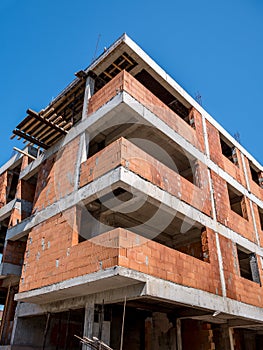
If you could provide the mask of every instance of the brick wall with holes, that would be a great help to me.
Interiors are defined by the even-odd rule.
[[[211,160],[217,164],[221,168],[245,187],[246,187],[246,183],[244,171],[242,162],[241,157],[241,153],[239,149],[235,148],[235,164],[222,154],[220,140],[220,133],[210,122],[206,121],[208,140]]]
[[[148,109],[155,114],[168,125],[179,134],[200,150],[204,152],[204,142],[202,120],[200,113],[193,108],[189,113],[189,115],[192,121],[192,127],[183,120],[165,104],[160,100],[131,75],[127,71],[122,71],[107,84],[92,96],[88,105],[88,113],[91,114],[104,105],[121,91],[126,91],[134,98],[141,103]]]
[[[189,319],[185,319],[181,321],[181,326],[182,344],[184,350],[198,350],[202,349],[209,350],[215,350],[215,345],[213,341],[213,332],[212,327],[210,323],[194,320]]]
[[[199,260],[183,253],[137,235],[124,229],[118,228],[100,235],[89,240],[76,244],[78,227],[74,224],[74,208],[47,221],[45,224],[39,225],[30,232],[27,244],[20,285],[20,292],[31,290],[69,279],[109,268],[117,265],[122,266],[183,285],[196,288],[221,295],[220,279],[215,244],[215,239],[213,231],[207,230],[207,242],[211,256],[210,263]]]
[[[2,262],[4,263],[8,263],[21,266],[23,262],[26,245],[26,242],[14,241],[6,241],[5,244],[3,252]]]
[[[262,247],[263,244],[263,209],[259,209],[259,208],[256,203],[253,203],[252,201],[252,203],[254,214],[257,229],[259,240],[259,242]],[[261,210],[261,213],[258,211]],[[261,214],[261,218],[260,216]]]
[[[0,175],[0,208],[3,207],[6,203],[6,193],[8,181],[8,175],[6,170],[5,172]]]
[[[74,190],[75,175],[79,144],[79,138],[77,137],[64,147],[60,149],[57,153],[51,156],[40,165],[36,190],[33,207],[33,212],[41,210],[69,194]]]
[[[27,217],[30,216],[32,210],[32,206],[34,198],[35,192],[35,186],[29,182],[28,182],[24,180],[19,180],[17,185],[15,197],[17,199],[20,201],[20,205],[21,207],[19,209],[15,208],[13,209],[11,214],[9,223],[9,227],[11,227],[17,224]],[[22,159],[21,169],[20,171],[24,170],[28,165],[30,163],[30,159],[26,156],[23,156]]]
[[[258,182],[255,182],[252,178],[249,162],[247,158],[245,156],[245,162],[250,188],[251,193],[253,194],[261,200],[263,201],[263,172],[259,172],[258,175]]]
[[[236,247],[235,243],[228,239],[220,235],[220,245],[222,254],[223,262],[224,273],[226,284],[227,293],[227,297],[249,304],[256,305],[254,306],[262,307],[263,297],[263,291],[261,285],[246,278],[240,276],[239,268],[239,264]],[[257,261],[258,265],[261,282],[263,276],[260,262],[257,256]]]
[[[158,161],[124,138],[120,138],[90,158],[85,162],[81,164],[80,183],[81,187],[120,165],[139,175],[148,181],[177,197],[187,203],[195,207],[208,215],[211,215],[211,206],[206,167],[200,161],[198,172],[200,188],[194,185],[169,168]]]
[[[230,206],[227,184],[222,178],[212,171],[211,171],[213,190],[214,188],[214,198],[216,207],[216,211],[217,219],[220,223],[232,229],[251,241],[256,243],[256,234],[254,229],[252,217],[251,210],[248,198],[244,196],[241,204],[244,217],[241,216],[232,210]]]

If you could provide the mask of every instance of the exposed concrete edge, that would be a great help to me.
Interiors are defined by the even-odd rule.
[[[27,234],[33,227],[79,203],[82,201],[97,195],[101,191],[105,191],[110,188],[111,192],[113,186],[123,183],[128,186],[132,186],[148,196],[162,203],[166,207],[168,212],[178,211],[193,220],[211,229],[234,242],[263,257],[263,249],[255,243],[241,236],[241,235],[227,227],[219,223],[192,206],[182,201],[178,198],[163,190],[150,182],[143,179],[134,173],[123,167],[119,166],[119,167],[111,171],[83,187],[37,213],[32,217],[7,230],[6,239],[16,240]]]
[[[119,39],[118,39],[105,51],[88,66],[85,70],[86,73],[93,69],[106,57],[119,45],[123,42],[126,34],[125,33],[121,35]],[[47,108],[49,108],[61,98],[66,92],[70,90],[70,88],[77,84],[79,80],[79,78],[75,78],[72,82],[67,85],[59,94],[48,106]]]
[[[38,297],[46,297],[44,296],[54,294],[63,291],[68,290],[68,291],[72,288],[81,286],[82,285],[92,284],[94,282],[111,278],[115,276],[121,276],[127,278],[127,285],[129,285],[128,281],[145,282],[145,277],[141,276],[135,278],[130,274],[122,274],[119,272],[120,268],[119,266],[115,266],[110,268],[92,273],[80,276],[50,285],[29,291],[19,293],[15,295],[15,301],[26,301]],[[88,294],[89,290],[88,287],[84,290]],[[69,295],[63,299],[65,299],[71,295]],[[115,287],[118,288],[118,285]]]
[[[0,175],[4,173],[4,172],[10,168],[21,159],[23,155],[21,154],[16,153],[15,155],[10,158],[7,162],[0,167]]]
[[[141,289],[138,296],[152,297],[161,300],[166,300],[173,303],[177,303],[187,305],[194,307],[203,308],[212,312],[218,311],[224,313],[261,322],[263,322],[263,310],[255,306],[217,295],[201,290],[181,285],[165,280],[161,279],[136,271],[123,267],[117,266],[106,270],[82,276],[45,287],[30,291],[16,294],[15,298],[17,301],[48,294],[52,292],[64,290],[75,286],[81,283],[90,283],[115,276],[120,276],[128,280],[140,282],[145,284],[145,288]],[[87,298],[89,298],[88,292],[87,288]],[[41,305],[37,309],[41,310]],[[68,296],[70,298],[70,290]],[[48,307],[46,303],[44,307]]]
[[[212,170],[226,181],[254,202],[259,206],[263,208],[263,204],[261,200],[251,193],[242,185],[235,179],[222,169],[203,153],[200,151],[182,136],[179,134],[157,116],[146,108],[145,106],[135,99],[128,93],[124,91],[123,94],[123,102],[131,108],[137,113],[151,124],[160,130],[180,146],[188,153],[189,153],[209,167]]]
[[[123,102],[145,120],[159,129],[184,149],[186,152],[191,154],[206,165],[217,174],[243,194],[256,203],[259,207],[263,208],[263,204],[261,200],[251,193],[235,179],[232,177],[222,169],[209,158],[195,147],[188,141],[180,135],[158,117],[146,108],[145,106],[135,99],[127,92],[123,91],[118,94],[112,99],[87,118],[71,129],[67,136],[45,152],[23,170],[20,175],[20,179],[26,180],[35,173],[42,162],[77,137],[87,130],[94,128],[97,122],[99,122],[100,118],[104,117],[111,111]]]
[[[45,304],[37,304],[25,302],[19,302],[16,312],[17,317],[22,317],[42,314],[48,312],[56,312],[65,311],[69,309],[84,308],[86,304],[91,302],[96,304],[101,304],[103,303],[108,304],[120,302],[124,301],[125,297],[129,297],[129,300],[136,299],[145,295],[145,282],[139,282],[133,284],[97,292],[93,294],[90,294],[77,297],[68,297],[67,299],[59,300],[54,302],[50,302]]]
[[[151,276],[147,276],[146,290],[146,294],[155,297],[185,304],[186,302],[190,305],[212,310],[213,311],[219,311],[226,314],[235,315],[239,317],[244,317],[263,322],[263,310],[258,307],[228,298],[224,298],[218,295],[190,287],[179,285],[174,286],[175,284],[171,282],[162,280]]]
[[[64,197],[27,219],[7,230],[6,239],[13,240],[17,240],[25,235],[35,226],[42,223],[46,220],[70,208],[84,200],[90,197],[94,196],[98,196],[100,191],[105,191],[109,188],[112,190],[111,186],[116,185],[116,187],[120,178],[120,167],[119,167],[103,175],[97,179],[76,191],[72,192],[69,196]]]
[[[189,103],[196,109],[212,124],[236,147],[245,155],[263,172],[263,167],[244,147],[240,144],[220,125],[203,107],[198,104],[196,100],[192,97],[168,74],[145,52],[129,37],[125,34],[124,39],[125,43],[148,65],[163,79],[175,90]]]
[[[13,209],[17,204],[17,199],[14,199],[8,203],[0,209],[0,221],[2,221],[8,217],[11,213]]]
[[[239,234],[228,228],[218,223],[214,220],[208,216],[204,214],[197,209],[186,203],[182,201],[178,198],[163,190],[150,182],[143,179],[139,176],[134,173],[123,167],[121,169],[121,181],[129,186],[135,187],[135,188],[148,196],[153,198],[159,202],[162,203],[162,207],[166,207],[168,211],[172,213],[175,211],[177,211],[197,222],[209,228],[227,238],[237,243],[251,251],[256,253],[261,256],[263,256],[263,249],[256,244],[243,237]]]
[[[86,69],[86,73],[87,72],[92,69],[115,49],[119,45],[123,42],[127,45],[148,65],[163,79],[178,93],[191,105],[195,108],[211,123],[236,147],[253,163],[254,163],[259,170],[263,171],[263,166],[241,145],[201,106],[197,102],[197,101],[188,94],[178,83],[157,64],[154,60],[133,41],[127,34],[124,34],[116,41],[99,57]],[[59,99],[70,87],[75,85],[79,81],[76,77],[55,99],[47,106],[49,107]],[[0,169],[0,174],[11,165],[8,165],[9,161]]]
[[[19,276],[21,275],[21,271],[22,267],[20,266],[9,263],[1,263],[0,266],[0,276],[4,276],[11,275]]]
[[[26,180],[36,173],[37,170],[43,161],[47,159],[52,155],[57,152],[66,145],[87,130],[101,118],[107,115],[106,114],[115,108],[123,102],[123,97],[121,92],[118,94],[95,112],[87,117],[86,119],[78,123],[77,125],[70,129],[69,133],[63,138],[50,148],[48,149],[40,156],[35,160],[29,164],[26,168],[21,171],[19,179],[23,179]]]

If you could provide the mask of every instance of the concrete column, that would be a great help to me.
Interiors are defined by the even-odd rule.
[[[92,300],[85,305],[85,314],[84,323],[83,336],[85,336],[92,339],[93,334],[94,316],[94,301]],[[92,350],[92,348],[83,344],[82,349],[85,350]]]
[[[232,331],[230,332],[228,325],[221,325],[220,327],[220,331],[218,339],[220,344],[216,344],[216,349],[218,345],[219,347],[219,349],[229,350],[233,350],[233,345],[234,343],[233,338]]]
[[[89,75],[87,78],[86,82],[84,98],[83,104],[82,119],[83,120],[87,117],[88,113],[88,104],[89,100],[93,94],[94,92],[95,80]]]
[[[182,350],[182,343],[181,328],[181,321],[182,320],[178,319],[176,321],[177,338],[177,348],[178,350]]]
[[[229,332],[230,348],[230,350],[235,350],[235,346],[233,345],[235,345],[234,338],[234,330],[233,328],[229,328],[228,330]]]

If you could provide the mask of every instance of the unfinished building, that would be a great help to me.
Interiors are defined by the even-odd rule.
[[[0,303],[4,306],[0,331],[1,349],[79,349],[83,346],[76,336],[91,338],[96,337],[112,349],[146,350],[254,350],[263,348],[263,202],[263,167],[239,144],[191,97],[134,42],[125,33],[86,69],[78,72],[74,81],[44,109],[38,112],[28,109],[26,118],[14,129],[13,135],[25,140],[25,149],[14,156],[0,168],[0,242],[2,258],[0,268]],[[96,348],[93,344],[83,348]]]

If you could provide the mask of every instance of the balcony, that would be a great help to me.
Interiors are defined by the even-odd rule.
[[[201,116],[196,110],[191,109],[187,117],[189,124],[176,113],[168,105],[163,102],[154,94],[128,72],[122,71],[102,88],[91,97],[88,106],[88,114],[92,114],[121,92],[126,92],[136,100],[157,116],[176,132],[192,144],[198,149],[203,152],[204,148],[203,130]]]
[[[40,263],[35,274],[39,277],[34,280],[27,278],[24,284],[20,285],[20,292],[17,296],[17,300],[39,303],[98,292],[104,290],[137,284],[146,282],[143,278],[126,271],[136,271],[179,284],[200,289],[220,295],[220,280],[216,261],[213,256],[210,264],[193,257],[121,228],[117,228],[71,247],[70,255],[64,257],[59,268],[52,270],[47,277],[47,267]],[[214,245],[213,233],[209,233],[211,246]],[[51,290],[47,285],[57,283]],[[118,266],[125,269],[119,271],[114,269]]]
[[[180,151],[174,149],[172,154],[176,154],[177,158],[171,158],[166,163],[165,157],[160,156],[158,160],[141,149],[131,142],[124,138],[120,138],[102,150],[96,153],[85,162],[81,164],[80,183],[80,188],[117,167],[122,166],[146,180],[166,191],[208,215],[210,215],[211,209],[208,184],[206,171],[203,167],[202,163],[198,163],[199,167],[197,175],[196,167],[191,166],[188,161],[188,169],[185,164],[182,167],[183,157],[179,158]],[[150,148],[146,149],[150,152]]]

